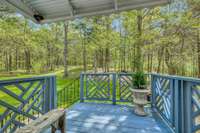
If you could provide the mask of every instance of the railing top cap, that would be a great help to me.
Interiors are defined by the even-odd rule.
[[[188,77],[173,75],[163,75],[165,74],[161,75],[163,74],[151,73],[145,73],[145,75],[153,76],[157,76],[170,79],[182,80],[186,81],[195,82],[200,82],[200,79],[198,78]],[[130,73],[125,73],[121,72],[117,73],[113,72],[105,73],[104,72],[98,73],[93,73],[87,72],[85,73],[83,72],[80,74],[85,75],[107,75],[112,74],[125,75],[129,75],[134,74],[134,72]]]
[[[164,77],[165,78],[172,79],[181,80],[193,82],[200,82],[200,79],[199,78],[187,77],[183,76],[171,75],[165,75],[153,73],[150,74],[153,76]]]
[[[56,75],[54,74],[50,74],[52,75],[47,75],[41,76],[43,75],[39,76],[36,76],[24,78],[14,78],[2,80],[0,80],[0,84],[9,83],[10,83],[25,82],[37,80],[42,80],[46,78],[56,77]]]

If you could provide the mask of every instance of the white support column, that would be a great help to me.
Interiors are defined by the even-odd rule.
[[[115,10],[118,10],[118,0],[114,0],[114,6]]]
[[[73,18],[74,14],[74,9],[70,1],[71,0],[67,0],[67,3],[69,7],[71,12],[71,15]]]

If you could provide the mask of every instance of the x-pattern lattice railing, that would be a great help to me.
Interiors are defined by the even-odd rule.
[[[4,81],[0,81],[0,132],[13,132],[17,128],[25,125],[36,118],[54,108],[56,108],[56,89],[55,76],[47,76],[45,77],[40,77],[25,79],[21,79]],[[171,128],[173,130],[177,133],[196,133],[200,132],[200,80],[198,79],[184,77],[172,76],[165,76],[157,74],[151,74],[152,103],[152,107]],[[104,73],[102,74],[81,74],[80,81],[80,99],[82,103],[85,100],[112,100],[113,104],[116,104],[116,102],[123,102],[130,98],[131,96],[128,91],[130,86],[131,74]],[[119,90],[119,95],[115,96],[118,92]]]
[[[193,83],[192,86],[192,130],[194,133],[198,131],[199,133],[200,131],[200,82],[199,84]]]
[[[14,132],[16,129],[21,127],[27,124],[32,120],[36,119],[36,118],[54,108],[55,108],[54,97],[55,99],[55,91],[56,87],[55,86],[55,76],[47,76],[45,77],[39,77],[24,79],[10,80],[4,81],[0,81],[0,92],[2,97],[0,100],[0,132]]]
[[[131,102],[132,100],[132,91],[131,93],[130,88],[132,85],[132,74],[122,74],[122,73],[118,75],[119,83],[119,100],[122,102]]]
[[[185,77],[175,76],[167,76],[156,74],[151,74],[151,78],[152,102],[151,100],[152,105],[152,109],[156,111],[164,121],[168,124],[171,129],[177,133],[196,133],[200,132],[200,80],[198,79]],[[131,86],[132,74],[124,73],[118,73],[120,74],[112,73],[104,73],[102,74],[81,74],[81,79],[80,83],[81,88],[80,92],[80,98],[82,102],[86,99],[105,100],[112,98],[113,103],[124,102],[130,102],[132,98],[131,93],[129,89]],[[147,78],[148,80],[148,76],[149,78],[148,73]]]
[[[86,97],[87,99],[102,100],[109,100],[110,98],[110,85],[111,87],[110,80],[110,75],[108,74],[96,74],[98,75],[91,74],[87,74],[86,77]]]
[[[170,79],[166,78],[154,77],[153,86],[154,84],[155,94],[154,92],[155,98],[155,105],[157,106],[155,106],[162,116],[170,123],[172,123],[172,116],[173,118],[172,112],[173,108],[171,102],[172,104],[172,97],[173,99],[172,95],[171,91],[172,91],[170,88]]]
[[[153,109],[157,109],[155,110],[160,114],[162,118],[164,118],[171,128],[173,130],[177,133],[196,133],[200,132],[200,80],[198,79],[185,77],[175,76],[165,76],[157,74],[153,74],[151,75],[152,83],[152,103]]]

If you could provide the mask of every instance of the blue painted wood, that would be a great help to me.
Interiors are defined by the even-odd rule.
[[[192,115],[191,117],[192,111],[191,112],[192,104],[191,106],[192,102],[191,98],[192,100],[192,95],[191,90],[192,92],[191,83],[192,82],[185,82],[184,86],[185,90],[184,89],[185,95],[184,93],[185,97],[185,104],[184,102],[185,106],[184,105],[185,109],[184,107],[185,115],[185,126],[184,131],[188,133],[192,133]]]
[[[175,98],[174,103],[174,121],[175,131],[176,133],[180,133],[182,130],[182,128],[180,124],[181,123],[181,119],[180,115],[181,111],[182,111],[180,107],[181,107],[180,104],[181,101],[180,100],[179,92],[180,92],[179,84],[179,80],[174,80],[174,100]]]
[[[16,105],[13,105],[8,101],[5,99],[0,100],[0,105],[5,108],[5,112],[1,112],[0,119],[0,132],[14,132],[18,127],[26,125],[30,121],[35,119],[40,115],[51,110],[56,107],[56,82],[55,84],[56,79],[55,74],[51,76],[35,77],[31,78],[15,79],[10,80],[0,81],[0,93],[4,91],[4,94],[13,98],[20,104]],[[18,89],[20,93],[15,93],[14,89],[11,88],[15,87],[15,90]]]
[[[118,75],[114,74],[113,74],[112,78],[113,76],[112,83],[112,87],[113,85],[112,90],[112,100],[114,106],[116,103],[116,79],[117,77],[116,76]]]
[[[84,99],[87,100],[87,99],[90,100],[97,100],[95,99],[104,100],[108,100],[108,102],[112,98],[110,94],[111,93],[111,89],[110,88],[111,84],[110,79],[112,75],[110,74],[103,74],[97,73],[99,74],[85,74],[86,85],[85,89],[86,93]]]
[[[198,79],[176,76],[169,76],[156,74],[152,74],[151,77],[152,101],[151,105],[153,110],[157,111],[158,115],[177,133],[181,133],[184,132],[189,133],[196,132],[200,130],[200,122],[197,121],[197,118],[200,117],[200,80]],[[42,114],[57,107],[56,102],[56,76],[46,76],[44,77],[37,77],[25,79],[18,79],[14,80],[0,81],[0,90],[6,94],[12,97],[21,103],[20,105],[16,107],[10,104],[6,101],[1,100],[0,105],[6,107],[5,111],[0,115],[0,119],[1,127],[0,132],[7,130],[8,132],[14,131],[18,127],[23,125],[27,119],[35,119],[32,113],[33,111],[39,113],[37,114]],[[130,83],[126,77],[128,77],[132,74],[127,74],[106,73],[90,74],[81,74],[80,83],[80,94],[81,102],[84,102],[84,100],[89,100],[108,101],[113,102],[114,105],[117,102],[127,102],[126,98],[132,98],[128,94]],[[21,92],[20,94],[16,94],[9,89],[8,86],[13,86],[19,89]],[[120,100],[116,94],[119,90],[120,94]],[[125,88],[120,90],[120,85]],[[28,91],[30,91],[28,96],[25,97]],[[121,84],[119,79],[123,79],[123,84],[121,80]],[[127,131],[129,130],[124,128],[123,131]],[[119,87],[115,84],[120,83]],[[23,118],[19,119],[20,114]],[[137,132],[142,131],[134,129]],[[21,120],[25,117],[25,121]],[[111,86],[113,87],[111,92]],[[98,90],[101,93],[97,93]]]
[[[153,97],[158,95],[155,93],[158,93],[162,98],[153,98],[159,100],[165,97],[170,94],[172,95],[171,100],[170,106],[172,107],[171,110],[171,120],[166,119],[166,115],[164,113],[164,116],[162,110],[158,111],[162,118],[163,117],[166,122],[167,120],[172,129],[177,133],[188,133],[199,132],[200,130],[200,124],[199,120],[200,114],[200,84],[199,79],[183,77],[179,76],[168,76],[156,74],[152,74],[153,79],[152,77],[153,82],[152,89]],[[157,104],[156,105],[156,100],[152,100],[152,105],[155,105],[155,108],[158,109],[162,107],[163,106],[169,106],[167,102],[161,102]],[[166,93],[166,84],[163,82],[166,80],[170,80],[170,88],[171,92],[170,93]],[[164,92],[162,91],[164,88]],[[154,79],[157,78],[157,80]]]
[[[155,107],[160,114],[168,123],[168,124],[172,125],[172,114],[171,110],[173,110],[172,103],[171,105],[172,94],[170,87],[170,83],[171,83],[169,79],[167,78],[161,78],[157,76],[154,76],[154,80],[155,84],[153,89],[155,89],[154,93],[156,94],[152,94],[155,96],[155,102],[154,100]]]
[[[82,72],[80,75],[80,102],[84,102],[84,74]]]
[[[67,122],[66,129],[67,129],[66,133],[78,133],[82,132],[87,133],[172,133],[168,127],[161,121],[157,115],[153,113],[153,115],[150,110],[151,109],[147,109],[150,115],[147,117],[140,117],[134,114],[133,112],[133,108],[129,106],[122,105],[118,105],[93,103],[77,103],[67,110],[66,120]]]
[[[173,130],[177,133],[181,133],[185,131],[190,132],[188,133],[197,131],[200,127],[200,123],[197,122],[197,117],[200,117],[200,102],[199,104],[200,98],[200,80],[198,79],[187,77],[175,76],[155,74],[148,74],[152,76],[151,77],[152,101],[151,105],[153,110],[157,111],[162,118],[171,128]],[[116,89],[117,93],[119,90],[119,96],[116,96],[116,99],[113,97],[112,101],[116,100],[117,102],[130,102],[131,95],[127,95],[131,92],[128,92],[129,88],[131,85],[130,79],[129,77],[133,74],[129,73],[121,73],[117,74],[118,78],[113,82],[112,83],[114,86],[114,82],[119,83],[119,89],[116,85]],[[88,97],[84,99],[93,100],[107,100],[105,99],[107,98],[103,97],[101,99],[95,98],[93,99]],[[104,73],[102,74],[96,74],[99,76],[105,76],[110,73]],[[189,87],[186,87],[185,83],[186,84],[193,84]],[[93,72],[92,76],[97,76]],[[188,93],[189,90],[193,91],[191,92],[193,93]],[[90,73],[85,75],[90,76]],[[86,85],[86,89],[89,86],[87,85]],[[100,88],[98,85],[95,87]],[[85,89],[85,86],[82,87]],[[115,93],[111,94],[114,95]],[[87,89],[86,91],[87,94]]]
[[[120,73],[118,74],[119,86],[119,100],[117,101],[122,102],[132,102],[132,93],[130,89],[132,86],[132,77],[133,73]]]

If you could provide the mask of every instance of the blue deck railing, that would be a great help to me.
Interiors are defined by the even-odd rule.
[[[152,95],[151,101],[152,109],[157,112],[157,113],[163,120],[171,129],[173,131],[177,133],[193,133],[200,132],[200,81],[199,79],[177,76],[165,76],[157,74],[147,74],[148,86],[150,86]],[[132,100],[131,96],[131,92],[129,88],[131,87],[132,74],[122,73],[117,74],[115,73],[99,73],[97,74],[81,74],[81,80],[80,78],[81,87],[81,91],[80,96],[81,102],[98,100],[99,101],[112,102],[113,104],[125,102],[129,102]]]
[[[131,86],[132,74],[122,73],[99,73],[95,74],[89,73],[82,73],[80,76],[80,81],[76,80],[67,87],[56,94],[56,77],[54,76],[37,77],[33,78],[12,80],[0,81],[0,95],[6,95],[0,101],[0,132],[13,132],[17,128],[26,125],[32,120],[54,108],[56,108],[58,103],[59,107],[64,107],[69,105],[65,103],[71,99],[73,102],[78,100],[78,88],[80,84],[80,102],[89,101],[101,101],[115,104],[122,103],[129,103],[132,101],[130,88]],[[152,108],[173,131],[177,133],[196,133],[200,131],[200,80],[193,78],[174,76],[167,76],[156,74],[147,74],[148,86],[151,86],[152,93],[151,104]]]
[[[1,97],[0,102],[0,133],[14,132],[16,129],[29,123],[30,121],[35,119],[45,113],[55,108],[56,108],[56,77],[54,76],[45,76],[41,77],[28,78],[18,79],[14,79],[10,80],[0,81],[0,93]]]
[[[152,74],[152,104],[153,110],[154,108],[176,133],[193,133],[200,132],[200,81],[199,79],[191,78],[176,76],[165,76],[156,74]]]

